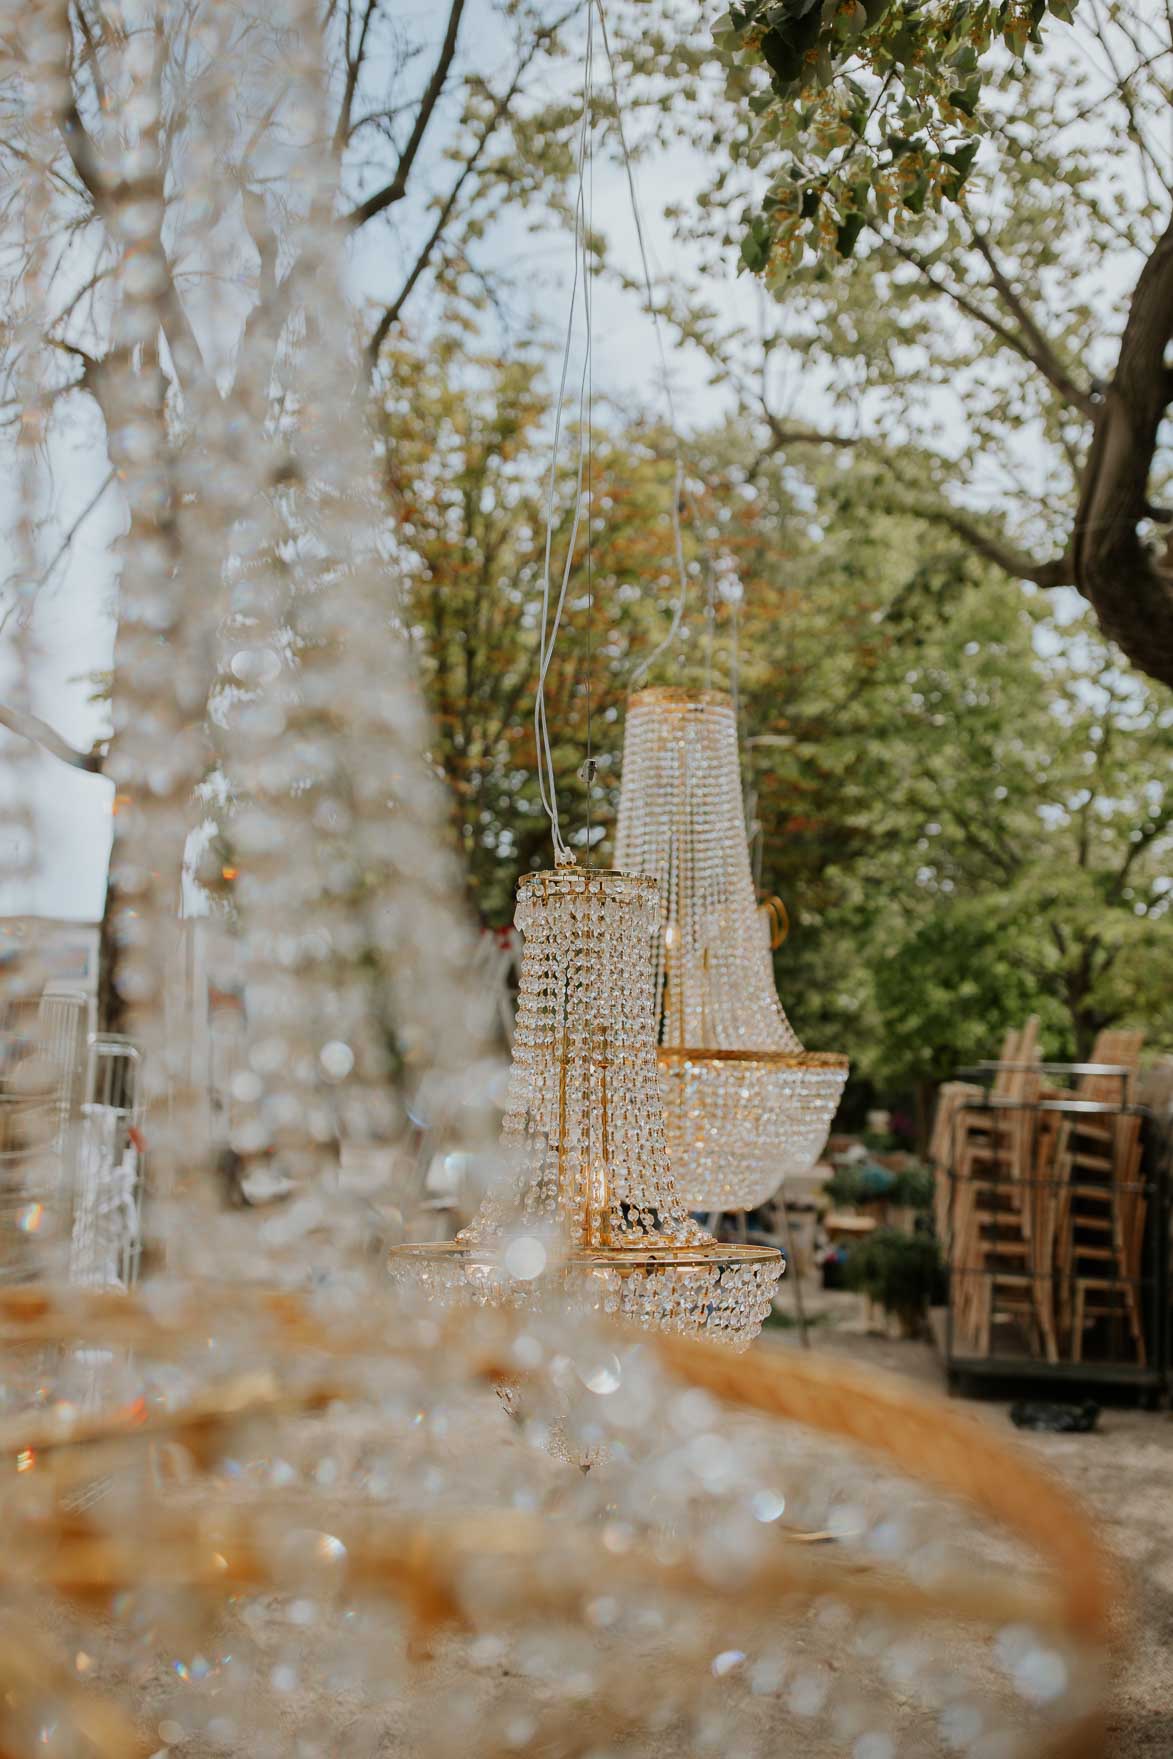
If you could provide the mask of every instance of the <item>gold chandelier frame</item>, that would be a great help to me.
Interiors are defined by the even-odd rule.
[[[787,1068],[804,1068],[849,1069],[849,1058],[839,1053],[769,1050],[762,1051],[750,1049],[701,1046],[696,1047],[659,1045],[657,1049],[657,1061],[665,1066],[683,1062],[748,1063]]]
[[[472,1221],[451,1241],[400,1245],[391,1250],[392,1270],[416,1270],[432,1294],[515,1305],[542,1298],[540,1284],[553,1285],[572,1306],[623,1314],[643,1325],[725,1333],[738,1346],[755,1336],[784,1265],[774,1248],[717,1242],[690,1216],[672,1174],[657,1053],[652,940],[659,917],[659,887],[655,877],[564,864],[552,870],[524,875],[518,886],[516,922],[523,935],[519,1004],[502,1146],[513,1165],[512,1188],[490,1189]],[[509,1263],[510,1242],[535,1231],[551,1244],[537,1280],[514,1276]]]

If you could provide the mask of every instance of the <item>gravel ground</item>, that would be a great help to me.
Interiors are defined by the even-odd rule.
[[[1134,1618],[1105,1759],[1173,1759],[1173,1420],[1166,1414],[1119,1407],[1104,1410],[1097,1434],[1070,1436],[1025,1434],[1020,1438],[1079,1494],[1124,1564],[1134,1595]],[[342,1759],[416,1759],[437,1749],[414,1724],[413,1703],[426,1680],[428,1701],[467,1706],[463,1737],[437,1743],[443,1753],[465,1751],[470,1759],[489,1749],[483,1738],[504,1695],[518,1684],[513,1657],[495,1657],[459,1638],[442,1642],[430,1659],[385,1682],[381,1700],[362,1716],[343,1689],[296,1706],[296,1721],[318,1733],[319,1741],[304,1749],[289,1731],[264,1753],[327,1752]],[[741,1694],[733,1730],[720,1717],[726,1682],[712,1681],[713,1731],[684,1734],[678,1726],[594,1749],[612,1759],[629,1752],[648,1759],[843,1759],[860,1745],[826,1724],[796,1722],[782,1698]],[[864,1304],[858,1296],[823,1297],[811,1289],[812,1348],[906,1377],[940,1395],[945,1379],[933,1346],[871,1333]],[[147,1735],[177,1759],[217,1759],[246,1752],[257,1759],[261,1748],[177,1731],[167,1707],[174,1681],[163,1659],[128,1679],[121,1667],[113,1665],[105,1683],[127,1689]],[[926,1725],[910,1717],[903,1731],[918,1753],[951,1759],[934,1722]],[[943,1662],[973,1663],[970,1637],[959,1629],[956,1638],[942,1630],[935,1639]],[[592,1646],[601,1669],[627,1664],[622,1647],[599,1632]],[[766,1352],[798,1349],[796,1333],[772,1328],[756,1347]],[[279,1644],[284,1624],[262,1618],[258,1642]],[[1005,1405],[990,1400],[983,1406],[991,1422],[1009,1425]],[[805,1639],[800,1629],[785,1640],[801,1663]],[[229,1614],[223,1631],[224,1647],[236,1647],[234,1618]],[[895,1759],[907,1759],[912,1748],[902,1740]],[[47,1616],[58,1641],[69,1635]]]
[[[1112,1731],[1111,1759],[1170,1759],[1173,1754],[1173,1415],[1118,1405],[1104,1408],[1096,1432],[1072,1436],[1014,1431],[1079,1496],[1122,1561],[1132,1589],[1134,1618]],[[870,1332],[863,1298],[850,1295],[821,1297],[811,1290],[807,1302],[817,1321],[809,1331],[813,1348],[902,1375],[940,1393],[945,1384],[939,1358],[930,1343],[890,1338]],[[980,1406],[994,1422],[1003,1417],[1009,1430],[1008,1403],[983,1399]],[[798,1347],[793,1334],[773,1332],[762,1347]]]

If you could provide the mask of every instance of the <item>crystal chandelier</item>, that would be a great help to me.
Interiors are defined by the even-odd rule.
[[[589,580],[589,473],[584,477],[592,337],[585,173],[592,119],[592,66],[596,4],[587,7],[583,111],[578,151],[577,262],[562,366],[563,385],[569,364],[579,273],[583,282],[586,331],[577,425],[577,498],[558,594],[552,590],[551,557],[561,401],[557,409],[548,496],[534,725],[540,798],[550,821],[556,867],[521,879],[515,920],[524,940],[504,1146],[513,1163],[513,1191],[489,1194],[473,1222],[451,1243],[396,1248],[392,1268],[411,1262],[433,1294],[468,1292],[482,1299],[538,1299],[556,1277],[560,1298],[672,1331],[717,1335],[743,1347],[758,1333],[782,1269],[781,1254],[762,1248],[720,1246],[691,1219],[674,1185],[656,1062],[657,973],[650,951],[664,908],[656,878],[579,868],[561,834],[545,682],[567,596],[585,498]],[[587,664],[587,759],[584,769],[589,794],[594,768],[590,745],[590,668]],[[642,249],[642,229],[628,161],[629,186]],[[682,583],[677,491],[672,500]]]
[[[743,1347],[758,1333],[783,1265],[777,1253],[760,1247],[719,1246],[688,1214],[674,1186],[656,1072],[653,940],[660,915],[656,880],[567,865],[525,877],[519,883],[516,922],[525,939],[503,1143],[513,1174],[512,1186],[489,1194],[471,1224],[450,1243],[396,1248],[392,1266],[411,1263],[431,1293],[470,1292],[480,1300],[526,1300],[548,1264],[570,1302],[680,1333],[707,1333]]]
[[[656,939],[655,987],[660,1009],[659,1060],[669,1151],[681,1197],[691,1209],[714,1210],[751,1209],[767,1199],[784,1178],[809,1170],[823,1147],[848,1071],[845,1056],[804,1051],[779,1002],[749,866],[732,698],[725,691],[645,688],[631,698],[627,714],[617,841],[619,866],[659,879],[660,932]]]

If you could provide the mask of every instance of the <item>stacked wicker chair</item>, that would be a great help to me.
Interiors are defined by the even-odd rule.
[[[987,1358],[995,1328],[1012,1323],[1026,1336],[1031,1354],[1051,1362],[1083,1360],[1085,1333],[1100,1321],[1120,1323],[1139,1366],[1145,1366],[1145,1340],[1139,1292],[1146,1203],[1140,1172],[1140,1119],[1124,1110],[1108,1114],[1038,1106],[1038,1101],[1080,1102],[1127,1107],[1144,1037],[1140,1032],[1103,1032],[1093,1048],[1092,1063],[1110,1067],[1112,1072],[1081,1074],[1073,1091],[1048,1086],[1039,1065],[1038,1020],[1032,1018],[1021,1031],[1007,1034],[990,1090],[959,1081],[942,1086],[930,1149],[935,1178],[935,1222],[949,1261],[954,1348],[958,1355]]]

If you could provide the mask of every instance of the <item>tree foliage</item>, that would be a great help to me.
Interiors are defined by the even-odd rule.
[[[517,870],[549,864],[550,830],[538,796],[533,723],[552,411],[543,356],[534,349],[505,362],[466,346],[454,332],[422,352],[402,343],[387,356],[387,386],[381,406],[381,447],[406,617],[429,698],[437,737],[434,758],[454,794],[455,818],[477,909],[489,924],[509,920]],[[658,605],[675,592],[671,513],[675,472],[661,432],[634,424],[617,439],[598,409],[588,468],[592,514],[580,529],[571,565],[563,625],[546,684],[564,833],[573,847],[595,846],[614,812],[619,767],[621,707],[631,670],[655,626]],[[571,533],[575,485],[568,469],[556,483],[551,575],[556,600]],[[590,796],[579,770],[590,747],[599,768]]]
[[[729,140],[731,153],[684,222],[694,236],[708,236],[758,273],[782,305],[779,321],[768,328],[766,367],[750,344],[741,357],[744,380],[771,443],[791,453],[821,440],[865,454],[863,469],[884,471],[889,499],[949,527],[1014,579],[1077,588],[1094,608],[1102,628],[1143,671],[1173,683],[1173,578],[1168,559],[1167,461],[1161,430],[1173,387],[1164,356],[1173,337],[1173,171],[1166,120],[1173,97],[1173,39],[1164,7],[1089,0],[1075,11],[1073,28],[1047,31],[1042,54],[1031,43],[1039,8],[891,6],[854,40],[840,35],[851,6],[803,8],[742,7],[717,34],[733,64],[726,91],[704,86],[709,108],[697,132]],[[790,30],[819,28],[819,46],[805,50],[800,84],[769,69],[763,25],[778,15]],[[727,325],[689,310],[683,322],[723,362],[739,352]],[[773,400],[789,366],[789,383],[839,407],[838,424]],[[960,111],[946,88],[961,55],[982,87]],[[912,60],[894,59],[889,35],[904,30],[907,10],[921,35]],[[1011,28],[1013,54],[988,52],[993,31]]]
[[[733,157],[765,168],[769,182],[742,238],[741,259],[751,270],[776,272],[797,263],[806,249],[849,257],[870,220],[915,215],[959,201],[978,149],[979,112],[985,68],[999,42],[1015,58],[1042,41],[1040,30],[1047,12],[1070,20],[1073,0],[815,0],[740,0],[714,26],[714,41],[729,70],[727,91],[743,121],[732,137]]]
[[[1040,1011],[1049,1053],[1086,1054],[1099,1027],[1128,1020],[1173,1043],[1173,1017],[1158,951],[1171,940],[1168,858],[1173,849],[1173,707],[1166,693],[1123,668],[1085,613],[1059,620],[975,555],[955,534],[876,507],[830,467],[816,487],[837,505],[826,528],[812,516],[807,489],[779,456],[759,459],[752,432],[737,423],[693,439],[683,518],[689,586],[681,632],[651,678],[738,685],[761,888],[787,903],[794,930],[776,958],[781,995],[808,1043],[848,1051],[862,1076],[890,1090],[937,1079],[996,1050],[1005,1029]],[[437,723],[434,761],[453,787],[454,815],[484,921],[506,921],[515,871],[548,861],[549,831],[536,798],[531,725],[545,486],[541,465],[552,417],[537,358],[504,363],[397,352],[384,443],[413,633]],[[549,682],[565,823],[583,846],[587,810],[577,770],[585,751],[588,667],[601,772],[592,803],[595,846],[605,860],[616,803],[624,700],[633,668],[663,635],[674,596],[667,436],[601,408],[595,432],[590,571],[593,606],[588,656],[585,535],[571,576],[570,615]],[[555,566],[565,551],[573,484],[558,479]]]

